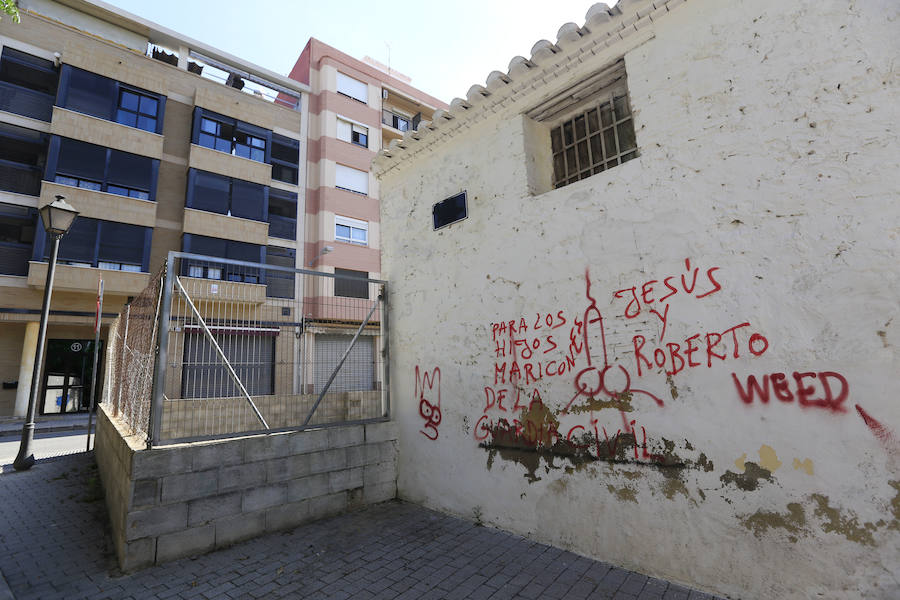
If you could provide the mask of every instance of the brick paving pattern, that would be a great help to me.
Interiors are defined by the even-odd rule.
[[[395,599],[400,600],[455,599],[498,600],[524,599],[713,600],[713,596],[599,562],[560,549],[401,502],[390,502],[267,536],[193,559],[183,559],[125,576],[118,571],[108,531],[106,509],[98,488],[98,475],[92,454],[81,454],[38,462],[29,472],[0,474],[0,513],[3,524],[0,534],[0,569],[16,599],[210,599],[311,598],[331,600]]]

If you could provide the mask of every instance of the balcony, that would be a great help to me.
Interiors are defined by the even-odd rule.
[[[236,304],[247,304],[256,305],[266,303],[266,285],[262,284],[238,282],[212,279],[205,279],[181,276],[180,280],[192,301],[205,316],[209,317],[202,305],[210,302]]]
[[[33,196],[39,196],[41,189],[42,168],[33,166],[29,166],[14,162],[0,159],[0,190],[21,194]]]
[[[54,106],[50,133],[57,135],[82,141],[160,160],[163,152],[163,136],[158,134],[114,122]]]
[[[54,290],[89,292],[96,294],[99,279],[103,279],[105,293],[128,295],[133,295],[147,286],[150,280],[150,273],[112,270],[62,264],[57,264],[53,286]],[[27,282],[29,286],[43,289],[46,281],[47,267],[47,262],[30,261],[27,276]]]
[[[31,244],[26,244],[7,242],[0,242],[0,274],[6,275],[23,276],[27,276],[29,269],[29,263],[32,252],[32,248]]]
[[[4,81],[0,81],[0,110],[43,121],[50,122],[55,99],[54,95],[46,94]]]
[[[271,237],[290,240],[296,240],[296,235],[297,219],[270,214],[268,218],[269,226],[268,235]]]
[[[231,240],[260,245],[267,245],[269,223],[188,208],[184,208],[184,233]]]
[[[236,156],[194,144],[191,144],[189,163],[191,168],[223,175],[263,185],[271,185],[271,165],[241,157]]]
[[[79,209],[80,216],[154,228],[156,220],[157,203],[153,201],[140,199],[44,181],[41,191],[41,199],[39,205],[50,204],[59,195],[65,196],[68,202]]]

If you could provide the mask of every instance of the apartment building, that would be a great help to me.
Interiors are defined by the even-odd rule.
[[[103,3],[80,0],[20,0],[21,24],[5,18],[0,23],[0,383],[0,415],[24,414],[28,398],[50,244],[37,217],[37,209],[62,194],[81,214],[61,244],[50,314],[46,360],[37,412],[45,414],[83,410],[89,405],[95,311],[98,282],[102,277],[105,290],[100,344],[106,344],[107,326],[126,302],[144,289],[171,250],[284,266],[302,266],[304,251],[297,239],[303,230],[305,191],[300,156],[305,156],[309,85],[268,71]],[[184,261],[182,276],[199,281],[223,280],[223,285],[254,285],[261,305],[276,307],[283,299],[302,297],[294,276],[272,277],[250,269],[237,271]],[[294,357],[292,344],[270,346],[273,352],[285,351]],[[277,313],[294,320],[287,308]],[[359,264],[376,265],[369,257]]]
[[[380,248],[380,202],[377,182],[370,171],[370,164],[376,153],[392,141],[417,128],[420,122],[431,120],[435,110],[448,108],[443,102],[411,86],[409,78],[368,57],[358,60],[319,40],[310,38],[288,76],[310,87],[309,132],[306,160],[307,164],[304,265],[346,278],[324,279],[324,284],[307,288],[307,305],[313,306],[313,314],[329,321],[327,312],[338,297],[345,306],[355,301],[362,307],[374,301],[375,287],[350,278],[379,278],[381,271]],[[307,344],[315,344],[319,353],[335,352],[346,340],[338,329],[321,330]],[[349,362],[354,365],[369,365],[377,343],[373,337],[364,338],[352,348]],[[350,378],[372,379],[368,373],[356,371]],[[316,351],[309,345],[306,352],[311,355]],[[322,372],[315,377],[322,379],[328,373]]]

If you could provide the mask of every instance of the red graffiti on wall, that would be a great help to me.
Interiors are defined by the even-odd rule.
[[[439,367],[435,367],[431,372],[425,371],[420,374],[420,368],[417,364],[415,368],[415,396],[419,401],[419,414],[425,420],[425,424],[420,432],[432,441],[437,440],[439,435],[438,427],[442,421],[440,385],[441,381],[441,372]],[[426,398],[426,392],[431,398]],[[436,402],[433,401],[436,394]]]
[[[583,320],[581,324],[582,336],[582,348],[586,357],[588,366],[577,373],[574,384],[576,393],[563,409],[565,415],[575,400],[582,396],[593,400],[601,393],[614,400],[626,394],[643,394],[653,399],[659,407],[665,404],[659,397],[648,391],[631,387],[631,377],[627,369],[621,365],[610,365],[602,314],[598,308],[596,299],[591,295],[591,285],[589,269],[585,269],[585,294],[590,303],[584,312]],[[599,369],[593,365],[592,355],[590,349],[589,326],[596,324],[599,331],[603,353],[603,368]],[[620,381],[619,385],[611,384],[607,378],[611,371],[620,373],[624,378],[624,383]]]
[[[746,385],[742,385],[736,374],[731,374],[740,399],[746,404],[751,404],[756,400],[767,405],[771,397],[785,403],[793,403],[796,399],[798,406],[823,409],[838,413],[844,413],[847,409],[843,405],[849,394],[849,385],[845,377],[838,373],[830,371],[816,372],[795,372],[791,374],[792,382],[786,374],[780,372],[763,375],[761,381],[753,375],[749,375],[746,380]],[[817,381],[821,389],[819,391],[812,383]],[[817,393],[821,393],[821,397],[817,397]]]
[[[860,416],[876,438],[886,447],[890,450],[896,450],[900,445],[894,433],[870,415],[858,404],[854,405]]]
[[[631,319],[636,318],[645,310],[659,319],[661,323],[660,343],[664,340],[667,327],[669,304],[662,305],[671,297],[680,293],[692,295],[699,300],[714,294],[722,289],[721,285],[712,274],[721,267],[712,267],[707,269],[705,273],[705,281],[700,289],[697,288],[700,270],[697,266],[692,269],[690,259],[686,257],[685,262],[687,278],[683,272],[680,276],[680,285],[678,276],[667,276],[662,279],[662,285],[658,285],[660,280],[650,280],[643,283],[639,286],[621,289],[613,293],[615,298],[625,298],[629,300],[624,312],[625,317]],[[662,295],[658,295],[657,291],[662,291]],[[690,277],[690,285],[687,284]]]

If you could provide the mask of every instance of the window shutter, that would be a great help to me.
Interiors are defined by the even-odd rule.
[[[57,173],[102,182],[104,178],[104,174],[106,159],[106,148],[96,145],[67,138],[62,138],[60,142],[60,148],[57,166]]]
[[[108,182],[114,184],[146,191],[150,191],[152,180],[152,159],[143,156],[112,150],[110,160]]]
[[[232,197],[231,210],[232,216],[249,219],[258,220],[264,220],[264,186],[257,184],[236,179],[232,179]],[[259,260],[257,255],[256,262]]]
[[[193,194],[190,200],[190,207],[195,209],[225,214],[227,210],[230,190],[229,178],[202,171],[195,171],[194,178]]]
[[[99,261],[117,262],[141,265],[143,260],[143,243],[145,227],[115,222],[101,222],[100,229]]]
[[[336,168],[336,187],[351,190],[363,194],[368,194],[368,172],[357,170],[337,163]]]
[[[368,87],[366,83],[357,80],[338,72],[337,75],[337,91],[342,94],[346,95],[359,101],[368,104]]]
[[[351,142],[351,137],[352,125],[348,122],[337,118],[337,138],[343,141],[347,142]]]

